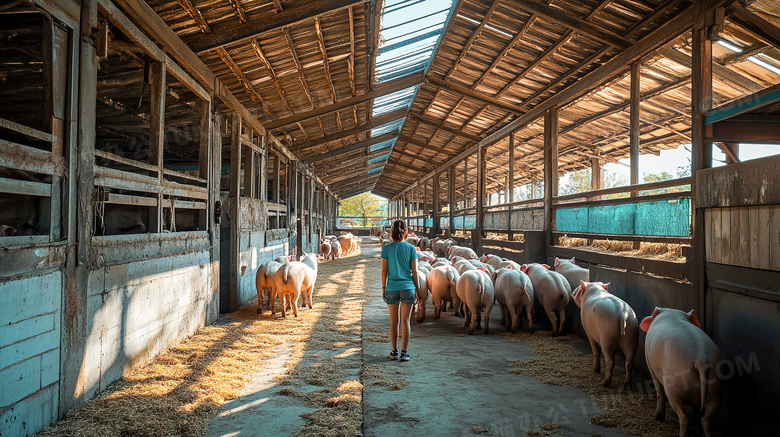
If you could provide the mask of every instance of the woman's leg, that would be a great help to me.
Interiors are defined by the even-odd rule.
[[[394,304],[387,304],[390,316],[390,333],[391,345],[393,350],[397,350],[398,327],[399,319],[399,312],[398,303]]]
[[[401,318],[402,342],[401,350],[407,350],[410,333],[410,317],[413,306],[412,304],[401,303]]]

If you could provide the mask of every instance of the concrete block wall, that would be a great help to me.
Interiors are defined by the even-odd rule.
[[[171,346],[179,342],[216,318],[215,302],[217,293],[213,285],[214,270],[210,260],[210,250],[200,250],[195,252],[104,266],[92,271],[89,278],[87,307],[88,317],[86,345],[85,394],[87,398],[93,397],[117,380],[127,371],[147,363]]]
[[[259,266],[270,260],[290,254],[290,249],[288,239],[288,232],[284,230],[274,230],[265,232],[257,231],[243,231],[240,235],[240,243],[241,247],[240,258],[241,279],[239,286],[239,305],[243,305],[257,297],[256,284],[256,274]]]
[[[32,435],[57,418],[58,412],[62,291],[63,287],[63,274],[59,270],[47,274],[0,282],[0,360],[0,436]]]

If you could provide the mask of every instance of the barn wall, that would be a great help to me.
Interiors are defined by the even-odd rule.
[[[106,237],[93,246],[93,259],[104,261],[90,271],[87,299],[87,335],[85,347],[86,366],[84,372],[86,397],[93,397],[117,380],[126,372],[148,362],[172,345],[193,334],[200,328],[216,320],[218,313],[216,292],[213,279],[215,269],[211,262],[208,237],[202,233],[186,236],[168,235],[127,245],[125,237]]]
[[[0,419],[0,435],[24,435],[36,432],[57,418],[59,401],[59,371],[63,276],[62,271],[57,270],[29,277],[0,282],[0,341]]]

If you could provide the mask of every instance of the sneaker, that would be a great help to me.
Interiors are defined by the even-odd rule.
[[[391,351],[388,357],[390,358],[388,359],[394,360],[398,359],[399,355],[398,351],[395,349]]]
[[[410,355],[404,350],[402,350],[400,354],[400,360],[403,361],[409,361],[410,359]]]

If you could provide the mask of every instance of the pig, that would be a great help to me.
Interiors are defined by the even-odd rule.
[[[357,253],[359,250],[359,237],[353,236],[352,237],[350,243],[350,253]]]
[[[418,246],[419,247],[421,251],[426,251],[430,249],[431,247],[431,242],[429,238],[425,237],[421,237],[419,241]]]
[[[304,270],[312,286],[302,295],[303,299],[302,304],[306,305],[308,301],[308,308],[311,309],[312,307],[312,297],[314,285],[316,282],[318,270],[318,262],[317,258],[315,254],[308,254],[305,251],[300,261],[304,264],[310,269]]]
[[[292,256],[291,255],[289,256],[280,256],[274,259],[275,262],[282,264],[288,262],[292,260]]]
[[[491,265],[480,261],[475,259],[468,259],[467,261],[476,267],[480,267],[485,268],[490,275],[494,273],[496,269]]]
[[[414,236],[410,234],[410,235],[407,236],[406,241],[410,244],[416,247],[418,245],[419,241],[419,237]]]
[[[489,316],[492,309],[495,295],[494,288],[490,276],[483,270],[470,270],[461,275],[456,284],[456,291],[459,297],[465,304],[465,326],[468,327],[468,333],[472,335],[479,326],[481,311],[485,309],[484,324],[484,335],[489,334]]]
[[[343,253],[341,245],[337,242],[331,244],[331,254],[333,258],[333,259],[337,259],[342,256]]]
[[[458,271],[458,273],[461,275],[467,271],[471,270],[475,270],[478,268],[466,260],[461,260],[457,262],[452,266]]]
[[[630,387],[633,365],[633,361],[638,345],[639,325],[638,320],[633,310],[625,301],[611,294],[607,290],[608,285],[600,282],[586,282],[581,280],[579,285],[572,294],[572,298],[577,306],[581,308],[581,321],[593,351],[594,363],[593,367],[596,374],[601,372],[601,358],[599,354],[603,353],[606,364],[605,378],[603,383],[603,387],[610,387],[613,375],[615,353],[620,350],[625,356],[626,374],[622,389],[626,390]]]
[[[711,420],[720,407],[723,382],[716,374],[715,367],[721,360],[720,350],[701,328],[699,321],[693,314],[693,310],[687,313],[677,309],[656,307],[651,316],[644,318],[640,325],[641,329],[647,333],[645,341],[646,362],[657,393],[656,420],[663,422],[665,418],[666,398],[678,416],[680,427],[680,436],[684,437],[687,431],[688,419],[683,409],[684,404],[689,404],[702,413],[702,428],[707,437],[712,436]]]
[[[259,266],[256,275],[256,285],[258,300],[257,314],[261,314],[265,308],[264,301],[264,294],[268,296],[270,305],[270,300],[275,295],[274,291],[275,283],[275,275],[282,264],[275,261],[267,261],[267,262]],[[265,290],[269,290],[266,294]]]
[[[568,281],[572,290],[574,290],[580,286],[580,281],[587,282],[589,281],[589,270],[578,266],[575,262],[575,258],[569,259],[571,260],[560,259],[556,256],[554,263],[555,271],[561,273]]]
[[[435,238],[432,242],[432,249],[437,256],[442,257],[447,257],[450,247],[454,245],[455,241],[451,239],[441,239]]]
[[[416,319],[418,323],[424,323],[425,319],[425,314],[428,295],[428,289],[426,273],[421,270],[419,264],[418,265],[417,278],[415,290],[417,302],[416,309],[417,312]]]
[[[454,245],[450,247],[447,255],[451,258],[455,256],[460,256],[467,259],[478,259],[478,257],[474,251],[470,248],[461,246],[456,246]]]
[[[498,268],[509,268],[511,269],[520,271],[522,266],[518,263],[514,261],[510,260],[506,259],[508,260],[504,260],[500,263],[499,264]]]
[[[530,333],[534,334],[533,319],[534,289],[529,277],[524,272],[506,268],[500,268],[492,275],[494,283],[496,301],[497,301],[501,309],[502,319],[501,325],[506,324],[509,331],[516,332],[518,327],[521,323],[520,318],[522,310],[525,310]]]
[[[310,296],[315,283],[311,282],[313,275],[306,272],[311,268],[302,262],[298,261],[285,262],[280,266],[275,277],[275,288],[272,294],[280,296],[282,303],[282,317],[286,319],[286,315],[284,302],[288,298],[292,304],[292,308],[295,318],[298,314],[298,300],[301,294]],[[272,297],[271,306],[271,312],[275,315],[275,299]]]
[[[427,275],[431,271],[432,267],[429,262],[425,261],[420,261],[418,258],[418,270],[423,272]]]
[[[549,265],[535,264],[521,265],[521,271],[528,274],[531,280],[533,286],[535,298],[535,302],[542,305],[552,325],[552,334],[554,338],[560,335],[565,321],[565,309],[569,302],[571,290],[570,286],[564,277],[560,274],[549,270]]]
[[[479,260],[484,263],[485,263],[489,264],[493,266],[496,271],[500,268],[499,266],[504,260],[500,257],[496,255],[490,254],[484,254]]]
[[[380,226],[374,226],[370,228],[370,235],[375,237],[379,237],[382,233],[382,227]]]
[[[331,248],[330,241],[325,239],[321,239],[321,242],[319,248],[320,253],[322,256],[324,260],[329,260],[328,259],[331,255]]]
[[[451,266],[451,264],[448,259],[442,258],[436,258],[434,262],[431,264],[433,268],[441,266]]]
[[[351,253],[352,243],[352,234],[347,234],[349,235],[342,235],[338,237],[338,241],[340,245],[342,250],[342,254],[346,255],[350,253]]]
[[[447,302],[451,302],[457,310],[460,306],[460,300],[456,291],[456,285],[460,276],[453,266],[443,265],[433,268],[427,277],[427,286],[431,293],[434,306],[434,320],[438,320],[443,309]],[[459,311],[455,311],[457,316]]]

